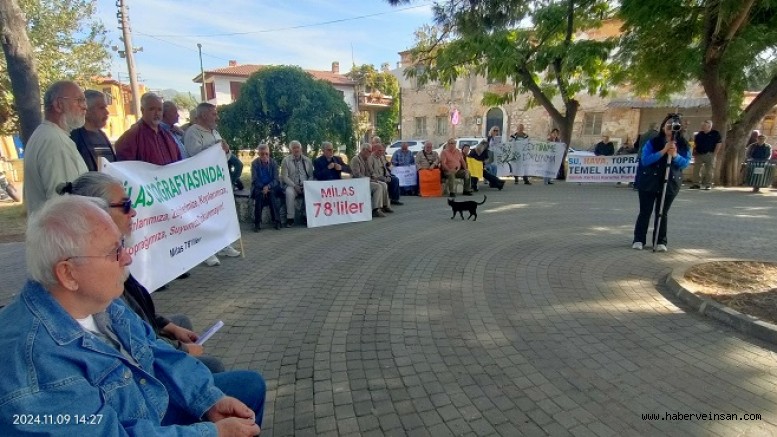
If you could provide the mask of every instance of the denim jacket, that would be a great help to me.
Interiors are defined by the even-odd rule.
[[[204,422],[188,426],[161,426],[169,404],[184,406],[195,417],[200,417],[224,395],[213,383],[212,375],[202,363],[156,338],[153,330],[117,298],[106,310],[113,332],[136,363],[93,334],[84,330],[61,306],[40,283],[28,281],[17,299],[0,312],[0,370],[0,435],[22,435],[38,433],[47,435],[154,436],[195,436],[218,435],[214,423]]]

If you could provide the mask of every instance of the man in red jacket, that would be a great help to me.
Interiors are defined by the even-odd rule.
[[[164,165],[181,160],[181,155],[176,143],[171,134],[160,127],[162,119],[162,99],[154,93],[146,93],[141,98],[141,119],[120,137],[115,144],[116,154],[119,161],[133,160],[142,161],[158,165]]]

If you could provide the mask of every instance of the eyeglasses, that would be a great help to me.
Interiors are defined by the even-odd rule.
[[[125,248],[125,242],[123,238],[120,241],[119,246],[115,249],[116,250],[104,255],[82,255],[72,256],[65,259],[66,262],[72,259],[81,258],[104,258],[116,256],[115,257],[116,262],[119,262],[122,254]]]
[[[130,199],[125,199],[120,202],[115,203],[111,203],[108,205],[112,208],[122,208],[122,212],[125,214],[129,214],[132,208],[132,203]]]

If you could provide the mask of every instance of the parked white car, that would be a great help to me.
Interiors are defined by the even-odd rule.
[[[486,138],[472,137],[462,137],[460,138],[456,138],[456,148],[460,150],[463,146],[468,145],[472,150],[478,143]],[[440,146],[434,150],[439,154],[440,154],[446,145],[447,141],[439,145]]]
[[[387,147],[386,148],[385,153],[388,159],[390,159],[396,151],[400,149],[403,143],[409,143],[409,150],[415,154],[423,149],[423,145],[426,140],[401,140],[394,142]]]

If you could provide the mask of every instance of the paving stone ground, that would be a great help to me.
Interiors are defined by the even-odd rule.
[[[268,381],[268,391],[263,436],[390,435],[504,435],[602,436],[621,435],[777,435],[777,355],[773,346],[749,339],[709,319],[687,312],[663,294],[659,281],[678,263],[720,258],[777,260],[777,193],[750,195],[743,190],[681,191],[670,212],[669,253],[630,250],[637,207],[636,193],[624,186],[559,184],[507,185],[503,192],[481,190],[474,199],[489,195],[477,222],[452,220],[445,199],[406,198],[395,214],[371,222],[314,229],[263,230],[259,235],[244,229],[245,259],[223,259],[220,268],[197,267],[188,278],[153,296],[161,313],[186,312],[199,330],[220,319],[227,325],[205,345],[209,353],[223,358],[228,367],[259,370]],[[6,303],[23,279],[23,244],[0,244],[0,303]],[[761,414],[761,420],[642,420],[647,413],[712,413]]]

